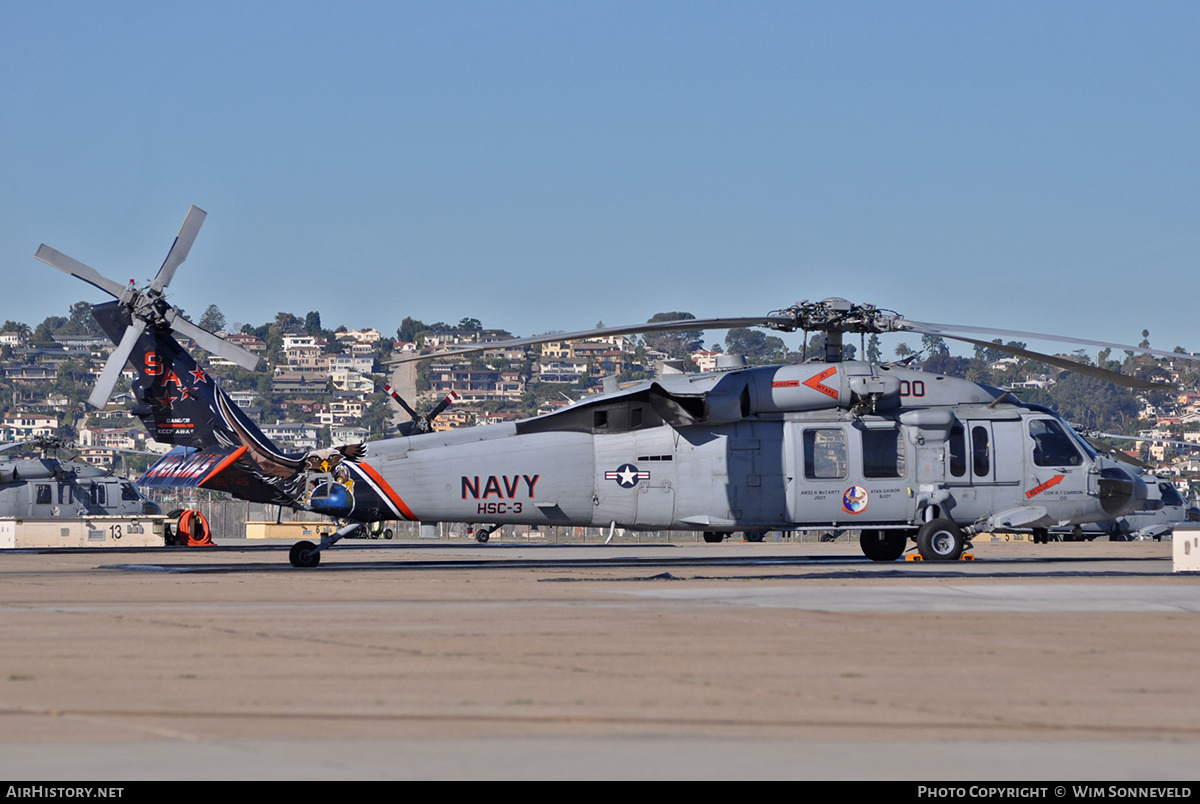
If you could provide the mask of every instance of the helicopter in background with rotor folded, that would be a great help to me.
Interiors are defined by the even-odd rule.
[[[1092,449],[1055,412],[989,386],[892,364],[843,360],[843,335],[912,331],[976,344],[1138,389],[1170,386],[960,334],[1008,335],[1195,358],[1130,346],[1029,333],[916,322],[879,308],[837,298],[800,303],[764,316],[674,321],[503,341],[505,348],[622,334],[750,327],[825,333],[825,353],[802,364],[737,367],[696,375],[664,375],[585,398],[553,413],[515,422],[436,432],[413,426],[405,436],[290,455],[274,446],[171,335],[174,329],[206,349],[250,368],[258,358],[179,318],[163,294],[205,216],[193,206],[160,272],[146,288],[126,287],[43,245],[36,257],[113,295],[116,301],[94,306],[93,315],[117,346],[89,401],[103,407],[126,360],[135,369],[133,410],[156,440],[177,446],[139,481],[152,486],[195,486],[230,492],[239,498],[323,513],[346,523],[319,543],[298,542],[289,555],[294,567],[317,567],[322,552],[371,521],[462,522],[484,528],[507,524],[703,531],[710,542],[730,533],[827,527],[858,529],[864,555],[878,561],[896,560],[913,540],[925,560],[956,560],[977,532],[1041,530],[1117,518],[1145,501],[1147,487],[1137,474]],[[494,343],[392,362],[488,351]]]
[[[59,450],[70,450],[73,445],[55,437],[38,437],[0,445],[0,452],[34,449],[40,452],[40,457],[17,457],[9,455],[0,456],[0,518],[31,519],[76,518],[90,516],[156,516],[162,513],[157,503],[146,500],[131,481],[108,470],[82,461],[61,459],[57,454]]]

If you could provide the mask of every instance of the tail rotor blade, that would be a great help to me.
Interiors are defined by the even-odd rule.
[[[207,215],[204,211],[193,205],[189,210],[173,245],[158,273],[151,284],[152,290],[159,291],[168,286],[177,268],[186,258],[202,224]]]
[[[66,273],[84,281],[108,293],[114,297],[120,299],[126,290],[125,286],[106,278],[94,269],[42,243],[34,257],[39,260]]]
[[[103,409],[106,405],[137,340],[145,329],[146,323],[140,319],[134,319],[130,326],[126,329],[119,344],[109,358],[88,400],[90,405],[97,409]]]

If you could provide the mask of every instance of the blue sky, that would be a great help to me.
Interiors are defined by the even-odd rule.
[[[42,241],[121,281],[153,276],[191,203],[210,214],[173,286],[173,300],[194,316],[216,302],[231,322],[262,324],[281,312],[321,311],[324,325],[372,326],[392,335],[404,316],[454,322],[466,316],[522,334],[644,321],[657,311],[687,310],[701,317],[762,314],[798,300],[838,295],[896,310],[914,319],[1070,334],[1133,343],[1147,327],[1154,347],[1200,349],[1194,306],[1200,286],[1200,5],[1194,3],[729,3],[397,2],[79,3],[7,2],[0,32],[0,271],[0,318],[35,324],[80,300],[103,301],[103,294],[32,259]]]

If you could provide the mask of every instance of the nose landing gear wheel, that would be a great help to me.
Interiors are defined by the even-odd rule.
[[[293,545],[289,553],[289,559],[292,566],[299,568],[309,568],[316,567],[320,561],[320,552],[316,549],[316,545],[307,541],[302,541]]]
[[[918,532],[917,539],[918,551],[925,561],[955,561],[960,558],[965,548],[966,540],[961,530],[953,521],[946,519],[936,519],[924,524]]]

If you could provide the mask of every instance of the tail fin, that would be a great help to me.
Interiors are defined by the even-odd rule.
[[[178,447],[150,468],[139,483],[154,486],[195,486],[224,491],[251,501],[316,510],[331,516],[351,516],[368,522],[395,514],[413,518],[403,505],[388,505],[384,492],[374,493],[369,482],[357,497],[353,494],[354,466],[366,453],[361,444],[291,455],[281,452],[172,336],[170,326],[149,325],[138,336],[128,356],[135,372],[132,387],[136,402],[132,410],[155,440]],[[93,306],[93,314],[113,342],[120,342],[130,324],[130,314],[119,302]],[[366,466],[358,472],[366,479],[372,471]]]
[[[283,453],[260,430],[174,338],[168,327],[148,326],[138,338],[128,359],[135,373],[132,388],[136,402],[131,411],[142,421],[150,436],[158,442],[201,449],[212,447],[247,447],[249,454],[267,475],[283,478],[293,476],[303,465],[303,456]],[[93,306],[93,315],[112,341],[118,344],[132,321],[129,314],[117,301]]]

